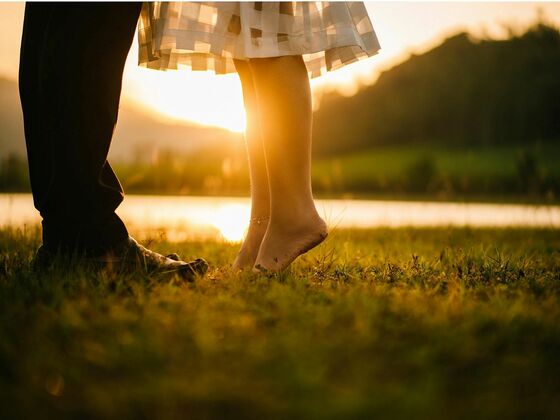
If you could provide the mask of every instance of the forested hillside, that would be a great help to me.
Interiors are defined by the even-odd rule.
[[[332,94],[324,98],[315,116],[314,137],[314,152],[323,155],[350,151],[380,145],[440,144],[452,146],[477,145],[526,144],[541,141],[560,141],[560,32],[556,29],[539,23],[522,35],[506,40],[474,40],[465,32],[452,37],[424,55],[416,56],[382,74],[376,84],[365,88],[354,96],[348,98]]]

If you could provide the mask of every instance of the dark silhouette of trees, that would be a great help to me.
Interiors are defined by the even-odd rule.
[[[381,74],[376,84],[363,89],[353,97],[346,98],[335,94],[325,95],[315,116],[314,133],[314,154],[327,155],[380,145],[445,144],[450,146],[511,144],[517,145],[560,140],[560,32],[555,28],[539,23],[523,34],[506,40],[475,40],[465,33],[455,35],[427,53],[412,57],[405,62]]]

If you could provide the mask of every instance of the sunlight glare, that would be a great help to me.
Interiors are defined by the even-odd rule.
[[[178,122],[193,121],[200,124],[221,127],[234,132],[243,132],[245,128],[245,111],[243,105],[241,86],[237,74],[217,76],[210,72],[176,71],[158,71],[137,67],[134,71],[138,77],[134,87],[136,94],[147,107],[157,111],[165,119]]]
[[[239,204],[228,204],[220,207],[213,216],[213,224],[220,232],[222,236],[226,241],[235,242],[239,242],[244,238],[245,232],[248,226],[250,217],[250,207]]]

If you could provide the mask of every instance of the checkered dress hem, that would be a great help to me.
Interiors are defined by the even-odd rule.
[[[204,71],[209,70],[219,74],[235,73],[234,59],[247,60],[253,58],[276,57],[291,55],[302,55],[310,77],[316,77],[355,61],[375,55],[380,47],[363,2],[210,2],[199,3],[191,2],[153,2],[144,4],[139,25],[139,65],[156,70],[187,69]]]

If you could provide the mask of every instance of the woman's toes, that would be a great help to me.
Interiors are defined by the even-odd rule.
[[[294,233],[289,233],[281,229],[270,229],[265,236],[261,245],[259,253],[257,257],[253,271],[260,272],[264,270],[271,271],[281,271],[291,264],[297,257],[307,252],[323,242],[327,235],[327,230],[326,225],[321,218],[316,223],[310,224],[292,232]]]

